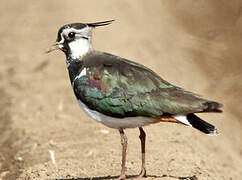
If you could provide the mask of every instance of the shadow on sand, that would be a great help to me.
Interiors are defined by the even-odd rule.
[[[69,179],[71,178],[61,179],[55,179],[58,180],[105,180],[112,179],[116,179],[120,176],[103,176],[101,177],[91,177],[79,178],[75,178]],[[181,180],[198,180],[198,179],[195,175],[191,176],[181,177],[169,175],[155,176],[157,175],[147,175],[147,177],[154,178],[165,178],[167,177],[176,179]],[[128,178],[126,179],[131,179],[137,176],[135,175],[131,175],[126,177]]]

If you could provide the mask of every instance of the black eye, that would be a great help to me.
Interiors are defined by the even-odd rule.
[[[70,32],[68,35],[68,37],[72,39],[73,38],[75,37],[75,33],[74,32]]]

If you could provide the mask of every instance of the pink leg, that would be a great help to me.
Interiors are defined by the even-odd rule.
[[[142,127],[139,128],[140,132],[140,136],[139,137],[141,142],[141,146],[142,160],[142,165],[140,174],[136,177],[138,178],[145,177],[147,177],[146,174],[145,159],[145,145],[146,135],[143,129],[142,128]]]
[[[118,179],[121,180],[126,179],[126,161],[127,145],[127,138],[122,128],[119,129],[119,130],[121,138],[122,152],[122,165],[121,174]]]

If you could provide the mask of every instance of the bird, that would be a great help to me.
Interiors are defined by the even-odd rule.
[[[141,144],[141,170],[136,178],[146,177],[147,175],[145,160],[145,149],[146,134],[143,127],[150,124],[162,122],[167,122],[180,124],[192,127],[206,134],[213,136],[219,135],[215,126],[199,118],[195,113],[221,112],[222,103],[205,99],[196,94],[174,85],[163,79],[156,73],[142,64],[133,61],[108,53],[95,50],[92,45],[92,33],[95,28],[111,24],[115,20],[109,20],[92,23],[73,23],[62,26],[58,31],[56,41],[48,52],[59,50],[63,51],[66,57],[66,63],[72,87],[76,98],[82,110],[90,117],[108,127],[113,128],[118,130],[121,138],[122,154],[121,173],[118,179],[127,179],[126,169],[127,137],[124,130],[128,128],[139,128],[140,134],[139,136]]]

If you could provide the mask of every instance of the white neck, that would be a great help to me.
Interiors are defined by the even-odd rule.
[[[92,46],[90,40],[82,38],[78,39],[77,39],[69,43],[70,53],[71,57],[74,59],[80,58],[80,57],[84,55],[92,49]]]

